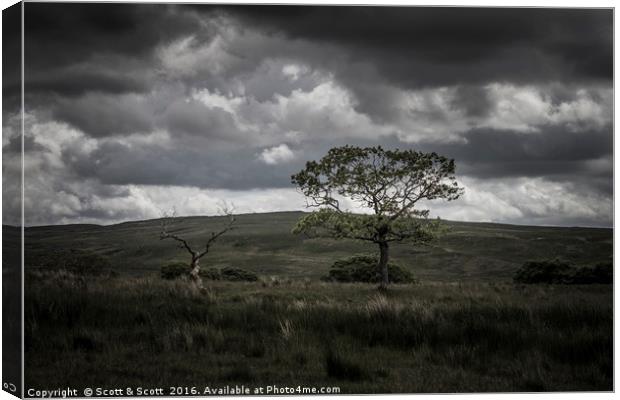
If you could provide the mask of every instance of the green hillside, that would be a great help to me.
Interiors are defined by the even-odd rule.
[[[589,264],[612,259],[613,229],[522,226],[500,224],[449,222],[450,232],[432,247],[414,247],[410,245],[393,245],[392,258],[410,268],[420,279],[428,281],[501,281],[510,280],[514,271],[525,261],[554,258],[558,257],[577,264]],[[291,234],[291,228],[303,213],[299,212],[272,213],[239,215],[235,228],[212,247],[212,252],[203,259],[202,266],[239,267],[254,271],[260,275],[315,279],[326,273],[335,259],[355,253],[376,252],[375,248],[365,243],[306,238]],[[187,261],[187,253],[173,242],[159,239],[161,220],[147,220],[107,226],[89,225],[74,225],[31,227],[26,230],[26,248],[27,262],[34,256],[53,249],[77,249],[90,250],[108,257],[120,274],[139,275],[158,273],[161,266],[170,261]],[[181,217],[175,228],[194,245],[199,246],[202,239],[227,221],[222,217]]]

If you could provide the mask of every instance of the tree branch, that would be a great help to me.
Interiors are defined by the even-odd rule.
[[[162,232],[162,234],[160,234],[160,240],[168,239],[169,238],[177,241],[181,243],[182,248],[185,248],[194,258],[197,254],[192,250],[187,241],[176,235],[168,233]]]
[[[180,247],[185,249],[192,255],[192,261],[198,260],[207,254],[212,244],[220,237],[232,229],[236,219],[233,213],[233,208],[225,204],[221,207],[223,213],[229,217],[229,222],[224,228],[216,232],[212,232],[210,237],[205,244],[204,250],[200,252],[193,250],[191,246],[187,240],[176,234],[169,232],[169,226],[177,220],[176,215],[176,211],[173,211],[170,215],[166,215],[162,218],[160,240],[171,239],[177,241],[180,245]]]
[[[216,241],[220,236],[233,229],[233,225],[236,220],[234,215],[230,214],[229,222],[227,226],[218,232],[212,232],[211,236],[206,243],[203,251],[197,254],[196,258],[199,259],[208,253],[209,250],[212,243]]]

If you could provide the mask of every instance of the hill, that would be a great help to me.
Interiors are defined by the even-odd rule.
[[[612,259],[613,250],[613,229],[526,226],[486,223],[470,223],[446,221],[451,231],[433,246],[421,247],[401,244],[393,245],[392,257],[400,263],[410,268],[420,279],[428,281],[509,281],[514,272],[524,261],[547,259],[558,257],[577,264],[591,264]],[[291,228],[304,213],[298,212],[271,213],[239,215],[235,228],[212,247],[212,252],[203,259],[202,266],[231,266],[245,268],[261,275],[316,279],[327,272],[331,264],[338,258],[356,253],[376,252],[375,248],[366,244],[345,240],[310,239],[291,234]],[[187,261],[188,255],[173,242],[159,239],[161,220],[156,219],[105,226],[93,225],[67,225],[30,227],[25,230],[27,265],[30,255],[42,254],[53,249],[76,249],[89,250],[108,257],[119,273],[133,276],[158,273],[161,266],[169,261]],[[182,235],[197,246],[214,230],[226,223],[225,217],[180,217],[176,227]]]

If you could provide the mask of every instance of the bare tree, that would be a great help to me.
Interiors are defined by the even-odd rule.
[[[219,230],[211,232],[211,234],[206,240],[203,245],[196,247],[189,243],[187,239],[180,236],[178,232],[174,227],[179,220],[174,209],[171,213],[166,213],[162,219],[161,226],[160,240],[171,239],[177,242],[180,249],[184,249],[191,255],[191,261],[189,265],[189,276],[191,281],[196,288],[200,289],[204,288],[202,280],[200,276],[200,261],[210,250],[212,245],[223,235],[232,229],[236,219],[234,215],[232,206],[224,204],[221,208],[221,214],[228,217],[227,224]]]

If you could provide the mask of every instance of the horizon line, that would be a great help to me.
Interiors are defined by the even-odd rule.
[[[427,218],[430,220],[439,219],[447,222],[477,224],[483,224],[506,225],[524,227],[564,228],[600,229],[614,229],[613,225],[609,226],[595,225],[586,226],[582,225],[559,225],[545,224],[539,225],[533,224],[490,221],[472,221],[444,219],[438,217],[434,218]],[[162,216],[156,218],[129,220],[107,224],[89,223],[62,223],[56,224],[24,225],[24,228],[65,227],[72,226],[86,226],[109,227],[130,223],[135,223],[160,220],[167,217]],[[233,214],[236,216],[242,216],[262,214],[304,213],[309,213],[312,211],[292,210],[282,210],[280,211],[254,212],[248,212]],[[226,217],[226,215],[215,214],[213,215],[195,215],[175,216],[175,218],[209,218]],[[3,224],[2,227],[7,227],[20,228],[21,225]]]

